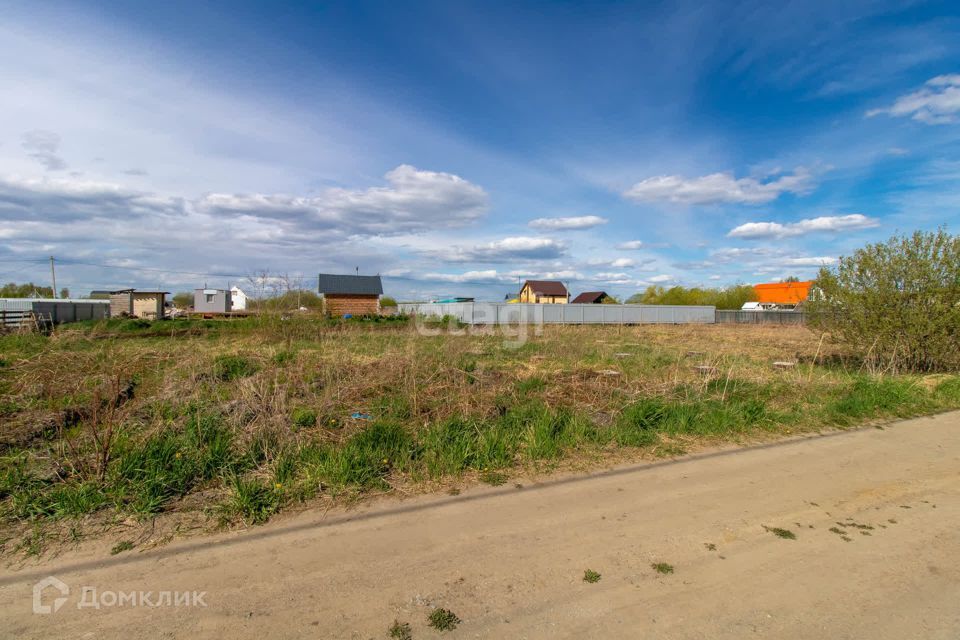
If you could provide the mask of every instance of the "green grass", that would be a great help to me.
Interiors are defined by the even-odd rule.
[[[429,614],[428,619],[430,626],[440,631],[447,631],[455,629],[462,621],[456,614],[449,610],[444,608],[436,608]]]
[[[592,584],[599,582],[601,578],[601,574],[591,569],[586,569],[583,576],[583,581]]]
[[[274,487],[269,487],[260,480],[255,478],[246,478],[237,474],[232,480],[231,486],[232,494],[223,507],[226,514],[240,517],[243,521],[249,524],[259,524],[264,522],[279,508],[280,500],[279,490]]]
[[[116,555],[123,552],[131,550],[134,548],[134,544],[130,541],[120,541],[111,548],[110,555]]]
[[[212,370],[214,377],[222,381],[230,381],[250,376],[257,372],[259,368],[257,364],[248,358],[238,355],[220,355],[215,358]]]
[[[656,572],[660,574],[665,575],[674,573],[674,566],[664,562],[658,562],[656,563],[651,563],[651,568]]]
[[[782,539],[795,540],[797,536],[793,532],[787,529],[776,527],[772,527],[764,526],[765,530]]]
[[[304,407],[298,407],[291,413],[291,421],[295,428],[308,428],[316,425],[317,421],[317,411],[313,409]]]
[[[936,398],[931,396],[915,379],[886,377],[882,378],[858,377],[851,386],[846,389],[827,406],[827,412],[834,422],[841,425],[854,424],[866,418],[887,417],[907,417],[934,410],[936,406]]]

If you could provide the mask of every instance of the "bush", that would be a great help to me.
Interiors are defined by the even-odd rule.
[[[679,305],[709,305],[714,306],[718,309],[740,309],[746,301],[756,301],[756,291],[752,286],[739,284],[723,288],[687,288],[680,286],[675,286],[668,289],[654,285],[649,287],[642,293],[638,293],[632,296],[627,300],[628,304]]]
[[[812,325],[831,334],[833,338],[856,352],[872,367],[911,371],[956,370],[960,365],[960,236],[951,236],[942,229],[935,232],[916,232],[910,236],[895,236],[886,242],[866,246],[848,257],[842,257],[835,268],[822,268],[815,283],[808,308]]]

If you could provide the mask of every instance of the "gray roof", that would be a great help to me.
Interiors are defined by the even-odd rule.
[[[339,275],[333,274],[319,274],[318,293],[324,294],[382,295],[383,291],[380,276]]]

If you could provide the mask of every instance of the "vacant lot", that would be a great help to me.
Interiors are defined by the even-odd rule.
[[[960,407],[960,377],[891,377],[866,370],[807,329],[720,326],[550,327],[519,345],[512,335],[466,333],[451,327],[418,328],[405,321],[338,323],[302,318],[214,322],[117,321],[62,330],[51,336],[0,336],[0,497],[3,521],[0,539],[5,554],[35,554],[106,531],[117,539],[116,553],[193,531],[264,521],[279,511],[303,504],[329,505],[384,493],[408,494],[456,487],[477,479],[497,486],[512,476],[654,456],[671,456],[722,441],[747,441]],[[779,369],[775,360],[797,364]]]

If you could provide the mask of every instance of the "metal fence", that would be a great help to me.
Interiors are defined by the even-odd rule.
[[[87,320],[104,319],[109,317],[109,300],[71,299],[6,298],[0,298],[0,326],[14,328],[30,324],[51,325]]]
[[[807,315],[804,311],[776,310],[746,311],[735,310],[716,310],[716,323],[723,324],[742,324],[805,325],[807,321]]]
[[[549,304],[519,304],[475,302],[471,303],[399,303],[399,312],[404,314],[437,317],[451,316],[463,323],[473,325],[540,324],[710,324],[715,322],[715,308],[711,306],[662,305]]]

